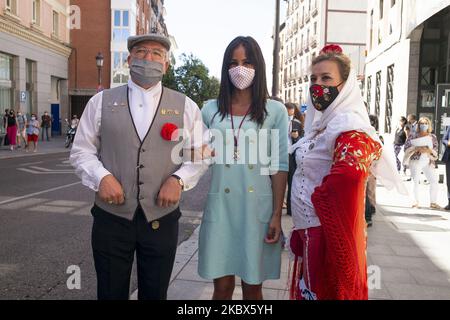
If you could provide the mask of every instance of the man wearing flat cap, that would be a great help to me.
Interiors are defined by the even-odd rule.
[[[182,94],[162,86],[161,80],[169,65],[169,52],[171,43],[167,37],[155,33],[129,37],[128,42],[130,74],[131,78],[126,85],[100,92],[89,101],[81,118],[69,160],[84,184],[96,192],[94,205],[91,211],[94,218],[92,233],[92,246],[97,277],[98,299],[129,299],[131,273],[135,252],[137,260],[138,299],[166,299],[168,286],[174,262],[178,237],[178,221],[181,215],[179,204],[182,191],[194,188],[205,169],[202,164],[181,159],[177,147],[181,145],[184,150],[196,150],[203,145],[202,136],[195,142],[194,130],[204,130],[199,108],[192,100]],[[181,141],[177,136],[182,131]]]

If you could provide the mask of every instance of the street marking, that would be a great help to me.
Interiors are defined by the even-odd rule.
[[[18,170],[34,174],[60,174],[75,173],[75,170],[69,170],[49,169],[36,166],[29,166],[29,168],[17,168],[17,170]]]
[[[43,163],[43,161],[39,161],[41,162],[35,162],[29,163],[21,164],[21,166],[27,166],[39,164]]]
[[[9,200],[7,200],[0,202],[0,205],[11,203],[19,200],[29,198],[38,195],[54,191],[70,187],[80,184],[81,184],[81,181],[78,182],[62,186],[49,189],[31,194],[24,196],[17,197]]]

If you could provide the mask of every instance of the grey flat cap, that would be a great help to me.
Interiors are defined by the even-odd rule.
[[[171,46],[171,42],[170,42],[169,38],[161,34],[151,33],[150,34],[131,36],[128,39],[128,49],[130,52],[132,48],[139,43],[145,41],[153,41],[157,42],[161,44],[169,51]]]

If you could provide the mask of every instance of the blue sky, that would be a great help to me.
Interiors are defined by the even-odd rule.
[[[268,88],[271,92],[271,84],[273,45],[272,37],[275,19],[275,0],[166,0],[164,4],[167,12],[165,20],[169,33],[175,37],[178,47],[174,53],[177,58],[183,53],[192,53],[201,60],[208,67],[210,74],[220,79],[221,67],[224,51],[231,40],[240,35],[254,37],[261,47],[266,63],[268,79]],[[286,11],[282,0],[281,22]]]

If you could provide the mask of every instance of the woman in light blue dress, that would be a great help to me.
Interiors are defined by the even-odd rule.
[[[222,69],[222,80],[218,99],[207,102],[202,109],[203,121],[211,131],[214,154],[214,163],[212,167],[212,180],[202,221],[199,239],[199,263],[198,272],[201,277],[214,280],[214,288],[213,299],[223,300],[232,298],[235,285],[235,276],[241,277],[243,298],[255,300],[262,299],[262,282],[268,279],[279,279],[281,260],[281,213],[287,178],[288,164],[288,116],[284,105],[274,100],[268,100],[265,65],[261,50],[256,41],[250,37],[238,37],[230,43],[225,52]]]

